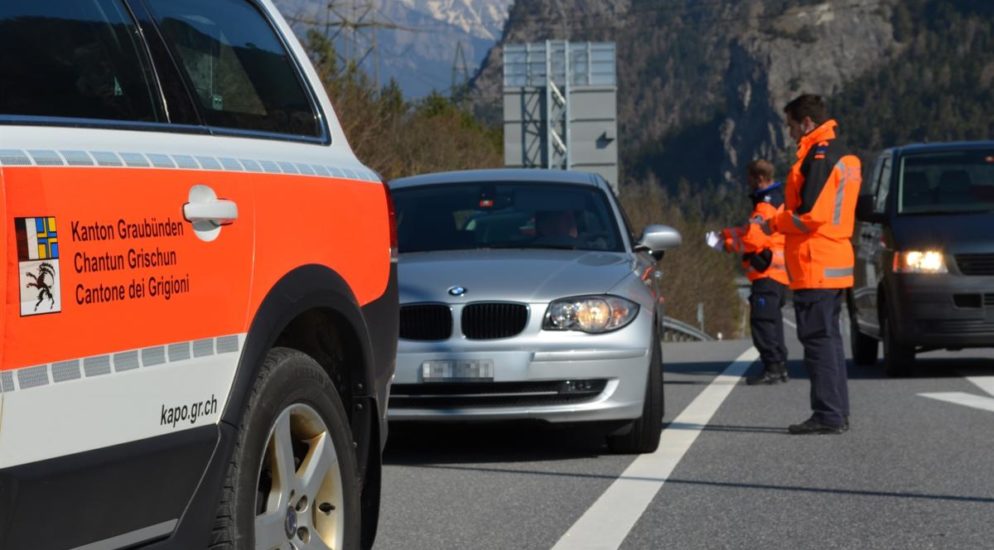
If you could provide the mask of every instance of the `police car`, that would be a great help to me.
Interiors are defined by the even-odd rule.
[[[0,332],[0,548],[352,548],[371,545],[375,534],[388,383],[394,370],[397,332],[396,247],[389,194],[379,177],[355,158],[306,54],[269,0],[13,0],[0,3],[0,237],[5,261],[0,293],[5,299]]]

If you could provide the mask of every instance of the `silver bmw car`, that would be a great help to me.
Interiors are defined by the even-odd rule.
[[[390,421],[487,420],[538,420],[556,423],[595,422],[604,427],[610,449],[616,452],[651,452],[658,446],[663,412],[662,364],[660,342],[662,315],[661,273],[656,266],[664,251],[681,243],[679,233],[664,225],[651,225],[636,239],[607,183],[598,175],[565,171],[496,169],[431,174],[399,179],[389,183],[398,219],[400,310],[400,339],[396,372],[388,410]]]

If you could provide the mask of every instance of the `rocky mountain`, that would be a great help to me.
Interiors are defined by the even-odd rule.
[[[425,96],[433,90],[449,92],[455,78],[457,83],[469,77],[501,34],[511,0],[331,0],[276,0],[278,7],[300,33],[314,27],[337,37],[335,43],[339,53],[348,58],[362,60],[361,66],[368,74],[384,83],[392,79],[396,80],[407,97],[415,98]],[[353,33],[350,28],[339,28],[343,21],[357,22],[359,28]]]
[[[756,157],[774,158],[782,167],[788,162],[790,146],[782,113],[783,104],[804,91],[837,98],[851,83],[899,60],[911,41],[894,32],[897,15],[909,15],[900,0],[516,0],[500,43],[490,52],[473,80],[473,97],[477,110],[499,120],[502,44],[554,39],[584,40],[612,40],[617,43],[619,136],[624,180],[639,181],[652,174],[669,187],[684,179],[695,184],[721,184],[739,179],[745,163]],[[911,13],[913,20],[923,15]]]

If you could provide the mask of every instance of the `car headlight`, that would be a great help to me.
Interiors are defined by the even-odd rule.
[[[561,299],[552,302],[547,309],[543,324],[543,329],[560,331],[571,330],[593,333],[603,333],[619,329],[629,324],[637,315],[639,308],[637,304],[626,299],[614,296],[581,296]]]
[[[911,250],[895,253],[893,263],[893,271],[896,273],[927,273],[931,274],[940,273],[948,273],[943,253],[937,250]]]

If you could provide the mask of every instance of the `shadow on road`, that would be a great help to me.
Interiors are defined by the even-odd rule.
[[[729,366],[729,361],[713,362],[664,362],[664,383],[670,383],[666,378],[665,374],[695,375],[714,377],[724,371]],[[693,382],[683,382],[687,384]],[[673,382],[677,384],[682,382]]]
[[[915,491],[884,491],[867,489],[816,487],[700,480],[672,478],[668,479],[655,477],[596,474],[589,473],[525,470],[509,468],[456,465],[422,465],[415,468],[493,473],[504,473],[514,476],[528,475],[537,476],[600,479],[615,479],[664,483],[672,485],[686,485],[733,489],[745,489],[770,492],[787,492],[829,496],[890,498],[898,500],[913,500],[940,501],[981,504],[988,506],[994,503],[994,498],[983,496],[940,494],[926,493]]]
[[[603,435],[587,428],[550,426],[542,423],[516,422],[512,423],[484,423],[466,424],[420,423],[391,424],[388,442],[383,456],[384,464],[403,465],[423,464],[532,462],[594,457],[608,453]]]

